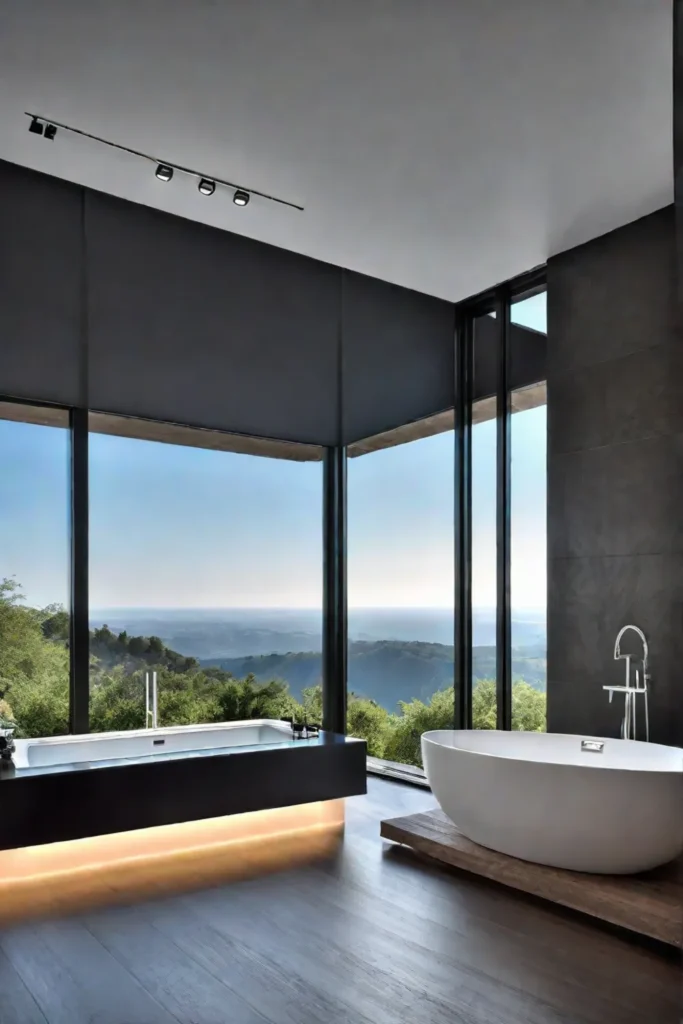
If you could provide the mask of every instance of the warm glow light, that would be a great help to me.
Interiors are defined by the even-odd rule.
[[[338,800],[293,806],[20,849],[0,851],[0,922],[4,923],[43,914],[69,913],[105,903],[156,897],[293,867],[333,853],[339,843],[344,821],[344,801]]]

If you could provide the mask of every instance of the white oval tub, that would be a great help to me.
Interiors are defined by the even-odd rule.
[[[642,872],[671,861],[683,852],[683,751],[677,748],[636,741],[570,735],[479,730],[439,730],[422,734],[423,761],[430,786],[443,811],[466,837],[490,849],[528,861],[583,872],[623,874]],[[600,752],[584,750],[581,745],[587,741],[603,746]]]

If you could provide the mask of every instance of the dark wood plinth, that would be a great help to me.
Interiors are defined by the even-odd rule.
[[[180,758],[151,757],[134,762],[112,761],[98,766],[86,763],[0,772],[0,849],[19,848],[269,809],[343,798],[366,793],[366,743],[323,731],[316,740],[242,749],[237,747],[202,755],[191,752]]]
[[[681,947],[683,943],[683,862],[679,861],[653,872],[636,876],[594,875],[563,870],[534,864],[492,851],[467,839],[439,808],[432,811],[381,821],[381,836],[456,868],[467,871],[671,945]]]

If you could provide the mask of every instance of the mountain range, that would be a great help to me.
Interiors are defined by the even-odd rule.
[[[349,645],[348,670],[349,689],[359,696],[370,698],[391,712],[395,711],[399,702],[417,698],[426,702],[435,691],[453,685],[453,646],[418,642],[382,641],[371,642],[357,641]],[[297,652],[237,658],[201,659],[202,665],[219,667],[239,678],[252,674],[261,683],[275,678],[287,681],[294,696],[300,700],[302,689],[317,684],[321,678],[321,656],[319,652]],[[546,666],[545,646],[512,649],[512,680],[523,679],[539,690],[545,690]],[[473,676],[475,680],[496,678],[496,647],[473,647]]]
[[[284,609],[139,609],[104,609],[92,615],[91,627],[107,625],[112,631],[160,638],[166,648],[187,658],[196,659],[204,666],[220,667],[239,679],[252,673],[260,683],[278,679],[288,682],[292,694],[300,701],[302,690],[321,681],[322,615],[320,610]],[[435,691],[453,684],[453,613],[448,609],[349,609],[348,687],[357,695],[373,699],[388,710],[395,711],[399,701],[428,700]],[[512,676],[545,690],[546,666],[545,618],[543,612],[513,612]],[[489,609],[477,609],[473,616],[473,675],[475,680],[496,678],[495,634],[496,630],[495,613]]]
[[[125,608],[121,609],[101,609],[93,612],[90,624],[92,629],[106,624],[114,631],[126,630],[131,635],[159,636],[168,647],[185,655],[203,659],[232,658],[303,651],[320,652],[322,648],[322,609],[171,609]],[[348,619],[350,641],[403,641],[452,646],[454,632],[453,611],[446,608],[350,608]],[[512,616],[512,642],[514,647],[545,645],[545,612],[514,609]],[[473,646],[478,647],[493,646],[496,640],[496,617],[493,609],[477,608],[473,610]]]

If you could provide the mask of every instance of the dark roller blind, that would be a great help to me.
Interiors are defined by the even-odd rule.
[[[355,273],[344,271],[342,317],[343,353],[343,432],[346,444],[357,441],[442,411],[454,405],[454,306],[447,302]]]
[[[319,444],[338,443],[338,362],[341,270],[246,238],[92,192],[86,197],[86,228],[88,271],[89,395],[92,408],[268,437]]]
[[[82,230],[83,190],[77,186],[0,161],[0,394],[73,405],[84,403],[84,364],[82,358],[82,297],[83,265]]]

